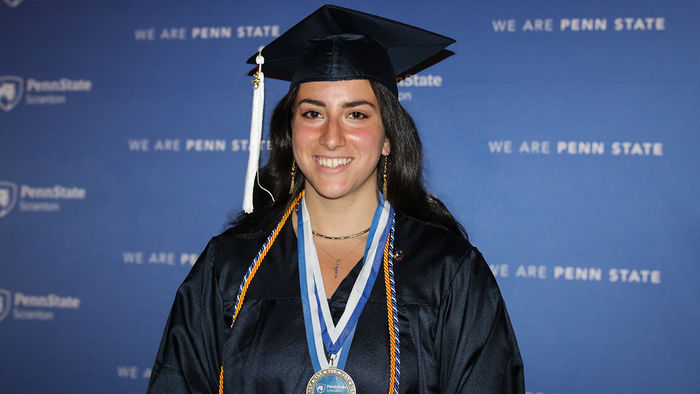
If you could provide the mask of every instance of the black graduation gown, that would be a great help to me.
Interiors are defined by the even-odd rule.
[[[148,389],[148,393],[217,393],[221,365],[224,371],[224,393],[302,393],[314,372],[307,347],[300,292],[296,236],[291,225],[292,215],[253,279],[234,327],[230,328],[236,294],[242,278],[265,239],[241,239],[228,231],[212,239],[177,292],[154,365]],[[479,252],[460,235],[417,222],[397,213],[395,248],[404,251],[403,260],[394,262],[400,333],[400,392],[423,393],[524,393],[523,364],[505,306],[492,273]],[[360,317],[345,368],[356,384],[358,393],[386,393],[389,385],[389,355],[386,300],[383,274],[381,269],[369,299]],[[330,306],[336,320],[341,314],[360,267],[358,263],[332,296]]]

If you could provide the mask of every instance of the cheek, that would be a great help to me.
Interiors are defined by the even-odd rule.
[[[314,134],[313,130],[308,127],[300,126],[293,124],[292,129],[292,147],[295,152],[301,150],[312,142],[314,138]]]
[[[355,146],[361,151],[373,154],[380,154],[384,149],[385,141],[383,128],[375,127],[367,127],[365,128],[357,129],[348,137],[353,139]]]

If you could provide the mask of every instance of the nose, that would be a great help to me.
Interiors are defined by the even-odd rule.
[[[329,117],[328,121],[325,125],[320,137],[320,144],[326,148],[330,150],[334,150],[345,145],[345,139],[342,125],[341,120],[336,117]]]

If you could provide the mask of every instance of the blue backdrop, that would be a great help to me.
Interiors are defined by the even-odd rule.
[[[492,267],[507,303],[525,364],[527,390],[534,393],[697,393],[700,386],[700,307],[699,111],[700,103],[700,5],[693,1],[446,1],[440,2],[355,0],[341,4],[429,29],[456,38],[452,57],[400,84],[400,100],[414,117],[424,140],[428,188],[442,199],[463,224]],[[0,5],[0,349],[0,391],[4,393],[143,393],[175,290],[210,237],[223,230],[229,217],[240,209],[253,89],[243,60],[322,4],[315,1],[157,1],[78,1],[4,0]],[[268,80],[267,105],[269,110],[286,91],[286,83]]]

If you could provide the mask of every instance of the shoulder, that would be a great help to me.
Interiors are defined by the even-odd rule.
[[[462,234],[419,221],[405,215],[397,214],[396,237],[395,248],[403,251],[406,260],[416,263],[420,262],[422,266],[438,266],[449,271],[453,271],[459,269],[465,261],[469,261],[481,258],[479,251]]]
[[[454,287],[467,288],[472,277],[477,277],[481,281],[489,281],[490,271],[479,250],[468,241],[462,234],[418,221],[404,215],[397,214],[397,224],[395,240],[395,253],[403,252],[402,258],[395,262],[396,282],[398,287],[402,282],[401,290],[405,293],[404,299],[437,307],[446,292]]]
[[[215,268],[232,263],[236,263],[240,260],[251,260],[255,255],[260,247],[264,242],[266,237],[262,233],[258,234],[242,234],[233,227],[210,239],[205,251],[215,257]]]
[[[262,245],[265,243],[271,232],[279,222],[282,215],[278,206],[265,212],[257,212],[247,215],[240,213],[237,218],[228,229],[211,239],[205,251],[210,253],[216,257],[215,269],[226,266],[234,265],[235,266],[243,261],[247,261],[246,270]],[[287,220],[285,227],[290,224],[290,220]],[[282,236],[283,230],[278,235]]]

